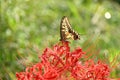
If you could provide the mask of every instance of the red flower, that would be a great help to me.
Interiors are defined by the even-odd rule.
[[[99,61],[95,64],[92,60],[87,61],[84,63],[78,60],[86,53],[84,52],[83,52],[81,48],[78,48],[76,49],[72,52],[70,52],[70,48],[68,44],[70,43],[66,42],[62,42],[62,45],[58,44],[54,46],[53,45],[53,49],[47,48],[44,51],[42,55],[41,57],[40,55],[41,62],[40,62],[36,64],[31,67],[27,67],[25,72],[16,73],[17,80],[68,80],[72,79],[79,80],[111,80],[107,78],[109,77],[108,76],[110,71],[107,65]]]
[[[90,61],[86,61],[85,64],[80,63],[80,62],[74,67],[72,71],[72,75],[79,80],[79,79],[82,80],[109,80],[107,78],[108,76],[110,71],[109,70],[109,69],[107,65],[102,63],[103,62],[97,61],[99,62],[95,64],[92,60],[88,60]]]

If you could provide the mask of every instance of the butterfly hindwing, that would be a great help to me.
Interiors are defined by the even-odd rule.
[[[75,40],[80,39],[80,37],[78,33],[77,33],[72,29],[68,19],[66,16],[64,16],[61,21],[60,26],[60,37],[61,37],[60,41],[68,41],[66,40],[71,39]]]

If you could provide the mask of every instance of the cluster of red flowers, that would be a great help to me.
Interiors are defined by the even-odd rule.
[[[96,64],[93,60],[89,60],[84,62],[80,61],[80,58],[86,53],[84,52],[83,52],[81,48],[78,48],[71,52],[70,51],[69,43],[67,42],[62,42],[62,45],[58,44],[53,47],[53,49],[50,48],[46,48],[43,53],[42,56],[40,56],[41,61],[40,62],[36,64],[31,67],[27,67],[25,71],[26,72],[22,72],[16,73],[17,80],[111,80],[107,78],[110,72],[108,66],[105,64],[99,61]]]

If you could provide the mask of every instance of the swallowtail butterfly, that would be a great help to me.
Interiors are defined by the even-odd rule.
[[[62,20],[61,18],[60,29],[60,37],[61,37],[60,41],[68,41],[66,40],[71,39],[75,40],[80,39],[80,35],[72,29],[72,28],[69,22],[67,17],[65,16],[63,16]]]

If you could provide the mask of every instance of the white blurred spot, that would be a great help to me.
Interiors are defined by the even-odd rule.
[[[105,18],[108,19],[112,18],[111,17],[111,14],[108,12],[105,13]]]
[[[8,29],[6,31],[6,35],[9,36],[10,36],[12,32],[10,31],[12,30]]]

